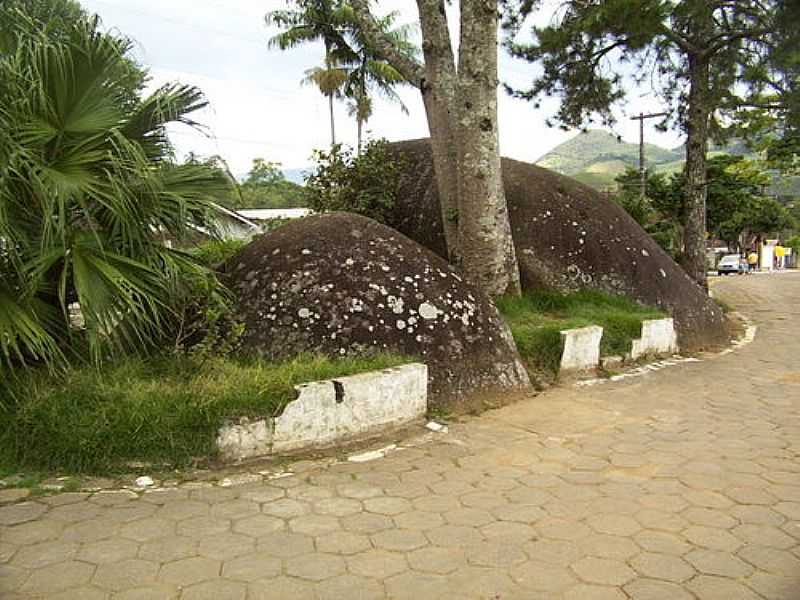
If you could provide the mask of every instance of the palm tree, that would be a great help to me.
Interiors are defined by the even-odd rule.
[[[230,191],[230,181],[222,172],[197,163],[176,164],[165,128],[168,123],[195,125],[189,115],[207,105],[200,92],[194,87],[170,83],[143,99],[135,92],[142,78],[131,77],[133,62],[127,58],[131,45],[127,39],[99,32],[97,18],[81,18],[66,25],[59,36],[49,35],[23,8],[30,3],[9,1],[0,6],[0,366],[31,360],[53,363],[64,357],[65,349],[87,346],[96,361],[117,349],[146,349],[166,331],[174,314],[174,300],[189,275],[208,275],[187,254],[168,248],[163,239],[183,240],[196,229],[211,229],[215,212],[214,198]],[[78,332],[71,326],[70,306],[78,302],[85,326]]]
[[[334,99],[342,97],[342,91],[348,79],[348,73],[346,69],[332,64],[327,64],[322,67],[313,67],[305,72],[305,77],[301,83],[315,85],[323,95],[327,97],[329,102],[329,107],[331,138],[332,145],[336,144],[334,112]]]
[[[363,126],[372,115],[373,107],[371,93],[375,91],[385,98],[399,104],[403,113],[408,114],[408,110],[394,89],[396,85],[408,82],[399,71],[385,60],[378,57],[376,52],[372,49],[353,17],[349,27],[349,39],[351,51],[341,59],[347,64],[349,74],[344,94],[351,100],[348,107],[349,114],[356,119],[358,134],[357,151],[361,151]],[[416,58],[417,49],[409,40],[412,29],[408,26],[394,27],[399,13],[392,12],[376,20],[376,25],[381,29],[383,39],[390,40],[397,51],[409,57]]]
[[[350,70],[346,83],[345,94],[350,100],[348,111],[349,115],[355,118],[357,123],[357,151],[360,155],[362,144],[363,126],[373,114],[373,105],[370,93],[373,89],[388,100],[398,103],[403,113],[408,115],[408,109],[394,89],[395,85],[405,83],[405,78],[393,67],[384,61],[372,59],[366,52],[359,51],[359,61]]]
[[[348,106],[348,115],[356,120],[357,126],[357,155],[360,156],[362,147],[363,126],[373,114],[372,100],[366,92],[365,87],[360,87],[351,94]]]
[[[335,98],[341,86],[335,84],[340,78],[337,70],[341,61],[349,58],[350,50],[345,38],[348,24],[352,21],[349,8],[340,0],[291,0],[294,8],[272,11],[265,16],[265,21],[268,26],[274,25],[284,29],[269,40],[269,46],[285,50],[309,43],[322,41],[325,47],[324,66],[307,72],[305,81],[313,81],[328,99],[331,125],[331,144],[336,144],[333,107]]]

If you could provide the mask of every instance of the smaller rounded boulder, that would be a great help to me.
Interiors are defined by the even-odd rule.
[[[445,260],[396,231],[367,218],[349,213],[329,213],[293,221],[253,241],[227,262],[223,270],[229,286],[235,292],[238,317],[244,322],[243,349],[275,360],[302,352],[318,352],[333,356],[383,351],[417,357],[429,367],[429,396],[431,403],[459,403],[479,392],[528,388],[529,381],[508,329],[489,299],[466,281]]]

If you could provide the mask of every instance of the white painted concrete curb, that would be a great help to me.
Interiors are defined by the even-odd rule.
[[[227,462],[299,450],[324,447],[362,438],[412,422],[423,417],[427,409],[427,366],[420,363],[412,363],[404,366],[297,386],[298,397],[287,405],[280,416],[251,420],[243,418],[220,428],[216,442],[221,458]]]
[[[632,341],[631,358],[635,360],[647,355],[659,355],[672,354],[678,352],[677,333],[674,326],[674,321],[671,317],[662,319],[644,320],[642,323],[642,328],[641,337]]]
[[[589,371],[597,368],[600,364],[600,345],[603,334],[603,328],[599,326],[590,326],[586,327],[560,331],[563,342],[563,350],[560,365],[560,372]],[[645,356],[670,355],[678,353],[677,333],[672,318],[646,320],[642,321],[641,338],[632,340],[630,357],[633,361]]]
[[[600,344],[603,333],[603,328],[599,326],[589,326],[585,327],[560,331],[563,342],[563,350],[560,365],[560,371],[578,371],[594,369],[599,365],[600,357]]]

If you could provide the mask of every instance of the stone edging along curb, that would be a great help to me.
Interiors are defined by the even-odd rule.
[[[211,488],[226,488],[298,477],[345,462],[367,462],[395,452],[422,446],[439,438],[447,440],[447,429],[420,428],[423,432],[397,443],[371,450],[359,450],[343,458],[329,456],[310,460],[302,457],[289,463],[261,465],[255,462],[247,471],[241,471],[242,465],[230,464],[231,471],[199,471],[190,480],[171,479],[155,481],[148,477],[116,481],[99,478],[90,479],[75,492],[64,492],[55,488],[46,488],[51,492],[79,499],[92,495],[107,496],[123,495],[133,497],[141,496],[168,497],[183,490],[187,491]],[[585,379],[572,383],[578,388],[637,377],[672,366],[694,362],[703,362],[701,358],[675,356],[635,368],[628,372],[608,378]],[[751,343],[755,337],[757,329],[747,317],[740,315],[746,326],[745,334],[729,347],[709,356],[714,357],[732,353]],[[0,488],[1,490],[18,496],[4,498],[0,493],[0,505],[31,502],[34,498],[26,498],[30,490],[12,487]],[[47,502],[46,498],[36,501]],[[455,440],[448,443],[460,443]]]
[[[577,371],[593,369],[599,365],[600,359],[600,345],[603,333],[603,327],[593,325],[585,327],[563,330],[560,333],[563,344],[563,349],[560,364],[560,371]]]
[[[641,330],[641,337],[632,341],[631,357],[634,361],[643,356],[657,354],[673,354],[678,351],[677,334],[672,317],[659,319],[643,320]]]
[[[346,441],[354,441],[405,425],[422,418],[427,410],[427,366],[419,362],[398,367],[296,386],[297,398],[288,403],[280,415],[252,420],[244,418],[225,424],[219,430],[216,443],[223,461],[230,462],[296,451],[328,447]]]
[[[637,377],[669,367],[687,363],[703,362],[704,358],[688,357],[675,354],[669,358],[660,360],[640,366],[627,372],[606,378],[593,378],[574,382],[575,387],[586,387],[609,382],[614,382]],[[706,353],[707,357],[713,358],[730,354],[753,342],[757,331],[757,326],[753,324],[751,320],[739,313],[734,313],[745,325],[745,332],[741,337],[732,341],[730,346],[714,353]]]
[[[560,331],[564,344],[560,365],[560,371],[582,371],[596,369],[600,363],[600,345],[603,333],[603,328],[598,326],[586,327]],[[661,319],[651,319],[642,321],[641,338],[633,340],[630,358],[636,360],[644,356],[673,354],[678,351],[677,336],[672,317]]]

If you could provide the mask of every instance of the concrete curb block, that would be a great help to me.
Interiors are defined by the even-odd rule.
[[[560,331],[563,343],[563,350],[560,365],[560,372],[571,371],[583,371],[597,368],[600,361],[600,344],[603,333],[603,328],[599,326],[589,326],[585,327]]]
[[[660,319],[644,320],[642,323],[641,338],[632,340],[631,357],[634,361],[646,355],[662,355],[678,353],[677,334],[672,317]]]
[[[281,415],[253,420],[244,418],[226,424],[219,430],[216,442],[221,458],[228,462],[301,450],[331,446],[341,442],[357,440],[407,424],[423,417],[427,409],[427,366],[418,362],[399,367],[296,386],[297,398],[288,404]]]

